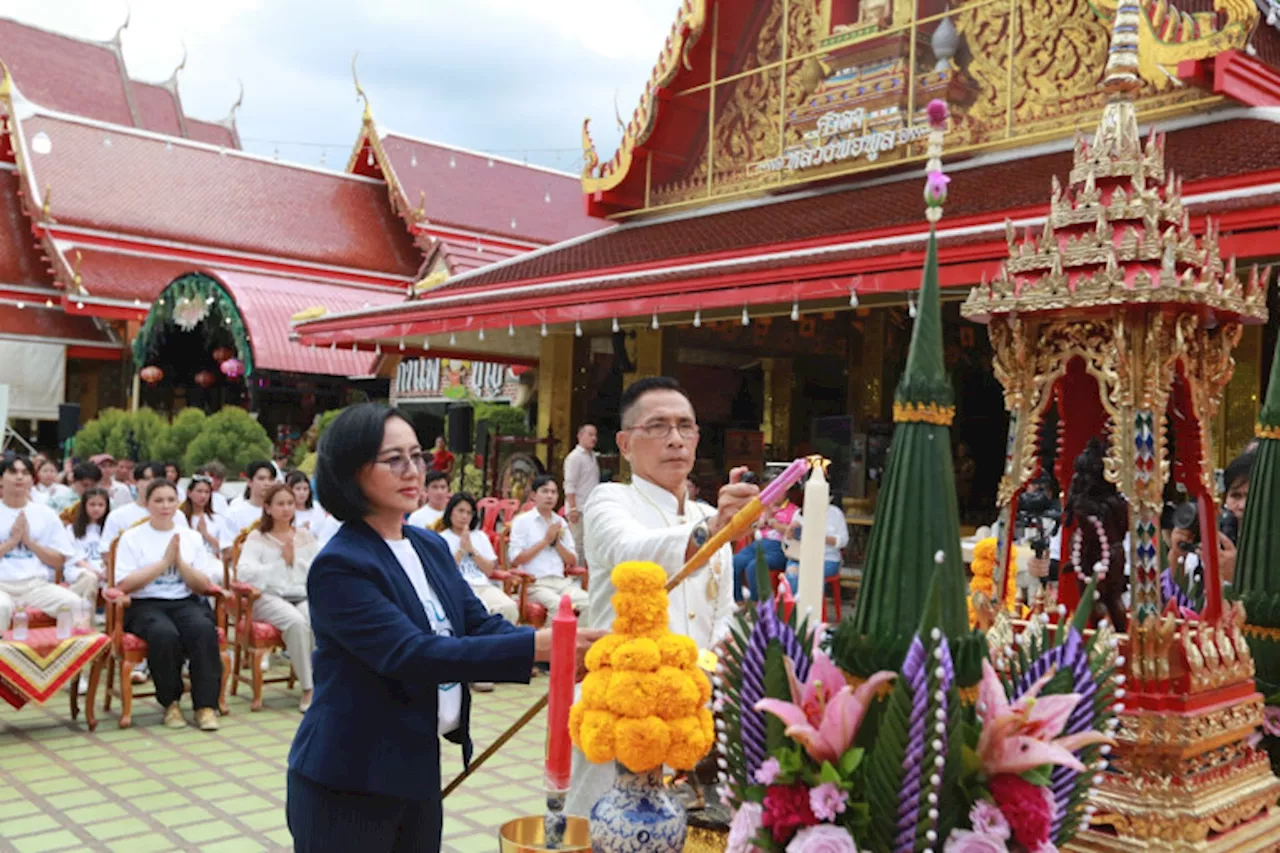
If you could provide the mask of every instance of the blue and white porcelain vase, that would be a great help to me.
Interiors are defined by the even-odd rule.
[[[687,815],[684,807],[664,787],[660,768],[640,774],[633,773],[618,763],[615,786],[595,803],[590,813],[590,828],[593,853],[681,853],[684,847],[687,827]]]

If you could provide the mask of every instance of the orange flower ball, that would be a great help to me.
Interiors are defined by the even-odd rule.
[[[655,592],[663,589],[667,579],[665,571],[657,563],[638,561],[619,563],[611,574],[611,579],[616,589],[626,592]]]
[[[619,719],[614,728],[614,750],[617,760],[634,773],[642,773],[660,767],[666,759],[670,744],[671,737],[666,723],[655,715],[638,719]]]
[[[698,716],[684,716],[667,722],[671,741],[667,753],[665,763],[675,769],[686,770],[693,770],[710,749],[711,744],[703,725]]]
[[[695,667],[686,669],[694,685],[698,692],[697,704],[700,706],[705,705],[710,701],[712,693],[712,686],[710,681],[706,674],[700,669]]]
[[[699,690],[689,672],[676,667],[664,666],[655,673],[653,703],[654,713],[665,720],[671,720],[693,714],[699,703]]]
[[[658,645],[653,639],[639,637],[630,639],[616,648],[611,656],[610,661],[613,668],[620,670],[626,670],[636,672],[651,672],[657,670],[661,662],[661,656]]]
[[[629,639],[616,633],[611,633],[604,636],[595,642],[584,657],[584,662],[588,671],[593,671],[609,666],[609,661],[614,650]]]
[[[615,716],[606,711],[586,710],[582,717],[577,744],[587,759],[593,763],[604,763],[614,760],[616,754],[615,745],[616,735]]]
[[[655,714],[655,697],[658,691],[658,677],[656,673],[620,671],[615,671],[610,681],[607,702],[608,710],[621,717],[640,719]]]
[[[694,667],[697,661],[698,651],[696,643],[689,637],[668,632],[656,640],[661,656],[662,665],[686,668]]]
[[[581,741],[581,726],[587,709],[584,702],[579,702],[572,705],[569,716],[569,728],[572,742],[578,745]]]
[[[574,707],[581,705],[592,710],[608,711],[608,697],[612,675],[612,669],[606,667],[587,674],[581,685],[581,698],[579,703],[575,703]]]

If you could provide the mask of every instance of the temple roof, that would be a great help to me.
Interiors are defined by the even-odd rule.
[[[886,235],[920,232],[918,173],[913,172],[820,191],[795,193],[788,196],[652,220],[628,222],[608,232],[599,233],[450,280],[440,290],[534,282],[621,270],[633,271],[670,265],[672,261],[727,258],[843,240],[851,234]],[[1169,131],[1165,151],[1192,190],[1197,182],[1237,177],[1280,168],[1280,116],[1231,110],[1200,124]],[[949,167],[952,202],[948,209],[948,223],[997,219],[1014,212],[1041,212],[1048,207],[1046,189],[1054,175],[1070,172],[1073,154],[1065,142],[1061,150],[1046,154],[1023,150],[1013,156],[999,155]],[[1000,193],[985,191],[999,185]]]
[[[130,79],[122,54],[120,36],[128,21],[110,41],[99,42],[56,33],[0,16],[0,58],[26,97],[51,109],[96,120],[237,148],[241,146],[231,115],[223,122],[202,122],[186,116],[183,110],[175,76],[164,83],[148,83]],[[199,124],[198,130],[188,126],[193,123]]]
[[[14,98],[26,154],[22,159],[28,182],[60,232],[89,229],[109,237],[161,241],[222,252],[231,251],[392,276],[397,286],[415,275],[422,260],[410,237],[388,207],[383,183],[360,177],[287,164],[234,151],[52,113]],[[42,134],[43,144],[32,145]]]
[[[578,177],[562,172],[381,129],[368,111],[348,165],[348,172],[386,180],[393,205],[411,230],[419,235],[419,247],[439,252],[450,274],[458,275],[563,240],[611,227],[585,213]]]

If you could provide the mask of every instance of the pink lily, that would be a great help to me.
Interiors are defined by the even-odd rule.
[[[985,773],[990,776],[1002,773],[1019,774],[1045,764],[1064,766],[1083,773],[1087,767],[1072,753],[1088,745],[1114,742],[1098,731],[1088,731],[1059,738],[1071,714],[1081,699],[1079,693],[1036,697],[1055,672],[1051,670],[1038,680],[1014,703],[1010,703],[998,675],[988,660],[983,660],[983,679],[979,685],[978,708],[982,724],[977,750]]]
[[[755,706],[755,710],[773,714],[786,725],[785,735],[804,745],[807,753],[814,761],[836,763],[849,748],[877,690],[895,677],[895,673],[883,671],[875,674],[855,690],[848,686],[841,671],[821,652],[815,652],[807,682],[799,684],[791,660],[785,661],[792,698],[791,703],[776,699],[762,699]]]

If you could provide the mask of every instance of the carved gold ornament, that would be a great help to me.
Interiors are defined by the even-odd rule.
[[[1264,439],[1280,440],[1280,426],[1269,426],[1259,423],[1255,426],[1255,434],[1257,438]]]
[[[956,410],[954,406],[945,406],[934,403],[924,404],[894,402],[893,407],[893,420],[897,423],[924,423],[939,426],[950,426],[953,422]]]

